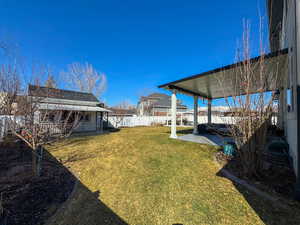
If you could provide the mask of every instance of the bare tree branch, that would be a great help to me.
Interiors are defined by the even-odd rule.
[[[107,80],[105,74],[98,72],[91,64],[87,63],[83,64],[79,63],[73,63],[68,66],[68,67],[67,71],[65,71],[61,72],[62,77],[66,80],[69,87],[70,88],[85,92],[92,93],[97,97],[100,98],[102,93],[105,91],[107,84]]]

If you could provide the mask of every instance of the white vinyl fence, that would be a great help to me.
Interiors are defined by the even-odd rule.
[[[119,127],[126,127],[145,126],[150,126],[156,123],[157,124],[166,124],[167,121],[170,120],[170,117],[164,116],[143,116],[139,117],[122,117],[124,118],[116,117],[110,117],[108,118],[109,124],[109,126],[118,128]]]
[[[132,117],[109,117],[108,121],[108,125],[111,127],[119,128],[120,127],[125,127],[146,126],[151,126],[156,124],[171,125],[171,117],[169,116],[136,116]],[[218,123],[227,124],[234,124],[236,120],[236,118],[228,116],[226,117],[220,116],[216,116],[212,115],[212,123],[215,123],[220,124]],[[187,125],[193,126],[193,115],[182,116],[181,118],[180,114],[178,117],[177,115],[177,121],[180,125],[184,125],[184,121],[188,121]],[[208,123],[207,116],[198,116],[198,124]],[[272,124],[276,124],[277,122],[277,117],[273,115],[272,120]]]
[[[8,119],[7,116],[0,116],[0,140],[2,140],[2,139],[5,135],[8,129],[8,125],[7,120]]]
[[[171,117],[169,116],[139,116],[137,117],[122,117],[124,118],[116,117],[109,117],[109,126],[117,128],[120,127],[125,127],[146,126],[151,126],[157,124],[170,125]],[[212,116],[212,123],[222,123],[231,124],[234,122],[233,121],[232,117],[228,117]],[[177,123],[182,124],[183,124],[183,121],[188,121],[188,124],[192,126],[193,124],[193,115],[189,115],[191,116],[182,116],[184,117],[178,116],[177,119]],[[207,116],[198,116],[198,124],[205,123],[207,123]],[[169,121],[169,124],[166,123]]]
[[[13,119],[14,119],[17,124],[21,125],[23,121],[21,116],[15,117],[4,115],[0,115],[0,142],[2,139],[7,133],[9,129],[9,121]]]

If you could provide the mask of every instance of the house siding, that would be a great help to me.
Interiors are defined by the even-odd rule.
[[[140,116],[164,116],[168,114],[169,113],[170,115],[171,107],[171,97],[167,95],[163,94],[159,94],[155,93],[157,94],[153,94],[146,97],[141,97],[141,98],[137,106],[137,114]],[[183,106],[182,103],[179,99],[177,102],[177,112],[186,112],[187,108],[184,104]]]
[[[289,48],[289,62],[288,67],[287,82],[285,85],[283,96],[284,100],[282,102],[282,114],[284,127],[288,144],[289,144],[290,154],[293,159],[293,164],[295,172],[298,176],[298,157],[298,147],[299,143],[298,136],[299,128],[297,124],[299,118],[298,113],[297,105],[299,94],[297,88],[299,84],[300,78],[299,70],[296,66],[300,67],[299,58],[299,47],[300,43],[299,36],[297,38],[298,27],[296,22],[296,18],[299,20],[300,13],[296,11],[296,5],[297,5],[295,0],[284,0],[283,15],[282,27],[281,38],[281,48]],[[290,102],[290,110],[288,110],[288,105]]]
[[[90,115],[90,117],[89,121],[81,121],[78,126],[74,131],[75,132],[79,132],[92,131],[96,131],[97,127],[96,120],[96,112],[87,112],[89,113],[85,113]]]

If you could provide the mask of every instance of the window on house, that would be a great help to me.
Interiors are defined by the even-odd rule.
[[[82,122],[86,122],[90,121],[90,117],[91,118],[89,113],[83,113],[80,117],[80,121]]]
[[[289,88],[287,89],[286,90],[286,96],[287,110],[288,112],[292,112],[293,110],[293,89]]]
[[[293,78],[295,68],[294,67],[294,63],[292,55],[293,55],[293,50],[291,47],[289,50],[288,60],[289,62],[288,79],[288,80],[286,92],[286,102],[287,112],[293,112],[294,110],[294,91],[293,84],[294,76]]]
[[[90,121],[90,114],[85,114],[85,118],[84,119],[86,122]]]
[[[41,122],[54,122],[55,120],[55,114],[53,112],[49,111],[50,112],[44,111],[42,112],[41,113],[40,118]]]

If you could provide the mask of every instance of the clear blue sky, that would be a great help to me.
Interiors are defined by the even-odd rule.
[[[0,4],[0,35],[12,37],[19,43],[23,56],[36,59],[42,63],[51,65],[58,71],[66,68],[67,64],[74,62],[89,62],[97,69],[107,75],[108,81],[108,87],[102,98],[110,105],[114,105],[123,100],[129,100],[133,103],[137,102],[139,96],[145,90],[162,91],[157,89],[157,85],[229,64],[233,63],[237,45],[237,41],[242,35],[242,20],[247,19],[251,20],[253,34],[252,38],[257,44],[259,12],[265,16],[265,0],[214,0],[179,1],[173,0],[136,0],[132,1],[116,0],[75,0],[30,1],[2,0]],[[181,97],[187,105],[191,105],[192,97]]]

